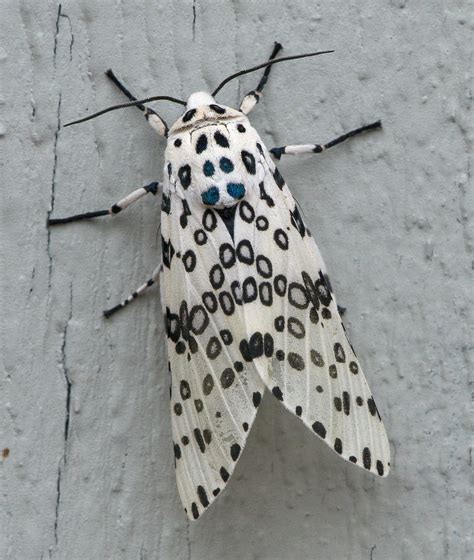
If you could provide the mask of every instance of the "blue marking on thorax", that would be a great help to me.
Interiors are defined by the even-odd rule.
[[[214,186],[212,186],[203,193],[201,194],[202,202],[206,205],[215,205],[219,201],[220,195],[218,187]]]
[[[245,186],[241,183],[228,183],[227,187],[227,191],[229,195],[238,200],[244,197],[245,193]]]
[[[205,176],[209,177],[213,175],[215,171],[215,169],[213,164],[211,161],[207,160],[204,164],[203,167],[203,171]]]
[[[234,170],[234,166],[231,160],[225,157],[221,157],[219,164],[222,171],[226,173],[230,173]]]

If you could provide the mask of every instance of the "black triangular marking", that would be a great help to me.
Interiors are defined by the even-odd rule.
[[[234,206],[222,208],[223,209],[216,209],[216,211],[220,216],[234,241],[234,228],[237,205]]]

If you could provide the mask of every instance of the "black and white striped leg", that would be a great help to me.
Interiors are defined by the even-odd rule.
[[[149,193],[156,195],[160,187],[160,182],[153,182],[134,191],[116,203],[112,205],[109,209],[83,213],[63,218],[49,218],[47,223],[50,225],[55,225],[64,224],[72,222],[104,216],[112,216],[117,214],[144,196]]]
[[[154,270],[150,279],[131,294],[127,298],[117,305],[103,312],[104,316],[108,318],[115,313],[125,307],[139,296],[143,294],[148,288],[157,282],[160,274],[163,268],[163,264],[161,262]]]
[[[153,110],[139,103],[137,107],[143,112],[145,117],[150,125],[160,136],[167,137],[169,129],[165,121]],[[108,69],[105,73],[110,80],[120,89],[129,100],[136,101],[137,99],[119,80],[111,69]]]
[[[265,68],[263,75],[255,90],[250,91],[244,98],[241,103],[239,109],[243,114],[249,114],[259,101],[262,94],[263,89],[268,79],[271,69],[271,65]],[[270,60],[274,59],[282,48],[281,44],[275,41],[274,47],[269,59]]]
[[[344,134],[337,138],[323,145],[317,144],[310,144],[290,145],[272,148],[270,151],[275,158],[279,160],[282,155],[290,155],[312,153],[320,153],[334,146],[343,142],[347,139],[366,131],[383,128],[380,120],[375,122],[361,127]]]

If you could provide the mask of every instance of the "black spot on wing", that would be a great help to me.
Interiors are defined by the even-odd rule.
[[[208,507],[209,505],[209,503],[206,492],[203,486],[198,486],[197,489],[197,493],[201,503],[203,506],[204,507]]]
[[[252,223],[255,218],[255,211],[252,205],[246,201],[242,201],[239,205],[239,214],[241,219],[247,223]],[[267,222],[268,224],[268,219]]]
[[[196,258],[196,254],[190,248],[183,256],[183,257],[182,261],[185,268],[185,269],[188,273],[193,271],[196,265],[197,260]]]
[[[265,190],[264,182],[263,181],[259,183],[260,197],[260,199],[264,200],[267,203],[268,207],[272,207],[276,204],[275,203],[273,199]]]
[[[326,429],[322,423],[318,421],[317,421],[313,423],[312,427],[316,434],[317,434],[322,438],[324,439],[326,436]]]
[[[253,154],[245,150],[241,150],[241,157],[245,167],[248,173],[255,176],[256,170],[255,158]]]
[[[347,414],[347,417],[350,413],[350,397],[348,392],[346,391],[344,391],[342,397],[343,395],[343,409],[346,416]]]
[[[217,227],[217,219],[215,214],[213,210],[209,209],[206,209],[203,215],[202,222],[203,226],[206,231],[211,232]]]
[[[272,392],[273,394],[278,400],[283,401],[283,394],[280,388],[281,387],[276,386],[274,388],[273,386]]]
[[[297,206],[295,205],[294,211],[290,212],[291,216],[291,221],[292,225],[296,228],[302,238],[304,237],[306,233],[306,229],[302,219],[301,215]]]
[[[193,502],[191,508],[194,520],[199,518],[199,513],[198,508],[195,502]]]
[[[293,352],[289,352],[288,355],[288,362],[292,368],[293,368],[298,371],[303,371],[305,367],[305,364],[303,358],[297,353]]]
[[[235,375],[233,369],[231,368],[226,368],[221,375],[220,379],[222,388],[226,389],[230,387],[231,387],[235,379]]]
[[[278,169],[278,168],[275,167],[273,174],[274,179],[277,185],[280,189],[283,189],[285,182],[283,178]]]
[[[198,445],[201,452],[204,453],[205,451],[205,443],[200,429],[199,428],[195,428],[193,433],[196,441]]]
[[[221,467],[220,471],[220,475],[223,481],[226,483],[230,476],[227,470],[223,467]]]
[[[188,221],[187,217],[191,215],[191,212],[187,201],[184,199],[183,201],[182,199],[183,212],[180,217],[180,224],[183,229],[187,228],[188,222]]]
[[[174,248],[171,242],[172,241],[166,241],[162,235],[162,258],[164,266],[165,266],[170,269],[171,262],[175,252]]]
[[[279,228],[277,228],[274,233],[274,240],[278,247],[282,250],[288,250],[289,246],[289,242],[288,237],[286,233],[283,229]]]
[[[169,215],[170,214],[171,206],[171,202],[170,197],[163,193],[162,197],[161,210],[167,214]]]
[[[241,448],[239,444],[238,443],[234,443],[231,447],[230,451],[231,457],[234,460],[232,461],[237,461],[241,451]]]
[[[365,447],[363,450],[363,463],[364,467],[368,470],[370,470],[371,466],[371,453],[369,449],[370,448]]]
[[[191,394],[189,383],[185,380],[180,381],[180,394],[182,399],[185,400],[189,398],[190,398]]]
[[[208,374],[204,377],[202,385],[203,387],[203,392],[205,396],[209,396],[211,393],[214,387],[214,382],[213,378],[211,374]]]

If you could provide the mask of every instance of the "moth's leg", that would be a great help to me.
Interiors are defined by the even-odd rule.
[[[259,101],[262,94],[262,91],[268,79],[271,69],[271,65],[265,68],[263,75],[255,90],[250,91],[244,98],[241,103],[239,109],[243,114],[249,114],[255,106]],[[281,44],[275,41],[274,47],[269,59],[270,60],[274,59],[278,53],[282,48]]]
[[[150,125],[160,136],[167,137],[168,131],[168,127],[165,121],[153,110],[141,104],[136,106],[143,112],[145,117]],[[129,100],[136,101],[137,99],[117,78],[111,69],[106,71],[107,77],[122,91]]]
[[[149,193],[156,195],[161,185],[159,182],[153,182],[145,186],[135,190],[125,197],[113,205],[108,209],[83,213],[63,218],[48,218],[48,225],[57,225],[108,215],[112,216],[117,214],[144,196]]]
[[[158,281],[159,276],[163,268],[163,264],[161,262],[154,270],[150,279],[139,287],[139,288],[129,295],[127,298],[117,305],[103,312],[104,316],[108,318],[113,314],[126,306],[131,302],[135,300],[138,296],[142,295],[148,288]]]
[[[275,158],[279,160],[283,154],[288,155],[311,153],[320,153],[354,136],[366,131],[376,129],[383,128],[380,120],[375,122],[350,131],[331,141],[323,145],[317,144],[312,144],[290,145],[272,148],[270,151]]]

